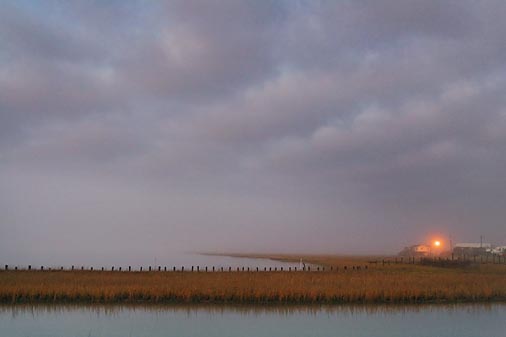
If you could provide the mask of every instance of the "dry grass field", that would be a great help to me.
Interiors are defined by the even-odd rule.
[[[470,302],[506,301],[506,265],[476,265],[464,268],[445,268],[404,264],[369,264],[371,257],[358,257],[306,256],[303,261],[326,266],[326,271],[295,272],[152,272],[85,271],[0,271],[0,302],[5,303],[211,303],[407,303]],[[275,259],[295,261],[300,258],[292,256],[270,256]],[[361,270],[353,270],[352,266],[362,266]],[[349,266],[345,272],[344,265]]]

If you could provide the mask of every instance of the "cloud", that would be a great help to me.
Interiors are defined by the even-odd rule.
[[[50,2],[46,7],[28,3],[10,3],[0,9],[0,121],[0,250],[2,256],[58,255],[54,249],[43,243],[36,252],[20,254],[15,245],[29,231],[56,238],[69,238],[74,230],[84,238],[73,256],[86,257],[85,245],[94,243],[103,254],[114,260],[144,232],[151,242],[136,252],[139,256],[161,255],[165,247],[291,251],[299,249],[315,252],[390,252],[423,238],[431,231],[451,232],[455,239],[471,241],[478,235],[496,237],[503,225],[506,158],[505,65],[506,50],[502,41],[506,30],[502,17],[506,8],[502,2],[387,1],[381,4],[371,1],[318,2],[192,1],[154,3],[126,2]],[[102,229],[109,237],[124,232],[112,247],[92,233]],[[361,241],[363,246],[352,244],[349,237]],[[185,244],[176,244],[174,237],[181,237]],[[61,250],[72,251],[71,244]]]
[[[281,5],[274,2],[231,2],[225,1],[214,3],[187,1],[174,1],[162,7],[162,16],[158,17],[158,32],[134,44],[135,50],[127,52],[121,64],[122,79],[132,84],[136,89],[155,96],[161,96],[175,100],[211,100],[224,95],[232,94],[237,90],[262,81],[276,72],[276,61],[272,51],[277,39],[276,32],[282,24],[283,10]]]

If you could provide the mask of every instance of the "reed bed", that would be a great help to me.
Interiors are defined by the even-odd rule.
[[[0,271],[0,302],[5,303],[264,303],[278,304],[285,303],[303,304],[316,303],[417,303],[506,301],[506,265],[484,265],[462,269],[448,269],[432,267],[405,265],[371,267],[357,271],[347,270],[316,272],[159,272],[75,271]],[[328,257],[310,257],[305,261],[337,266],[342,262]]]

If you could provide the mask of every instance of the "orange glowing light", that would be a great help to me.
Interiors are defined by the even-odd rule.
[[[436,247],[440,247],[441,246],[441,242],[439,241],[435,241],[434,244]]]

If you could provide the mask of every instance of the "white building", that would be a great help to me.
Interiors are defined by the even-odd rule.
[[[424,257],[425,256],[429,256],[431,252],[431,248],[429,245],[419,244],[418,245],[414,245],[409,247],[405,247],[398,255],[407,257],[420,256]]]
[[[491,251],[492,254],[503,256],[506,256],[506,246],[498,246],[494,248]]]
[[[471,256],[484,255],[491,252],[492,248],[492,244],[488,243],[458,243],[454,245],[453,252],[455,255],[462,256]]]
[[[491,249],[492,245],[493,244],[487,243],[458,243],[454,245],[454,248],[478,248]]]

